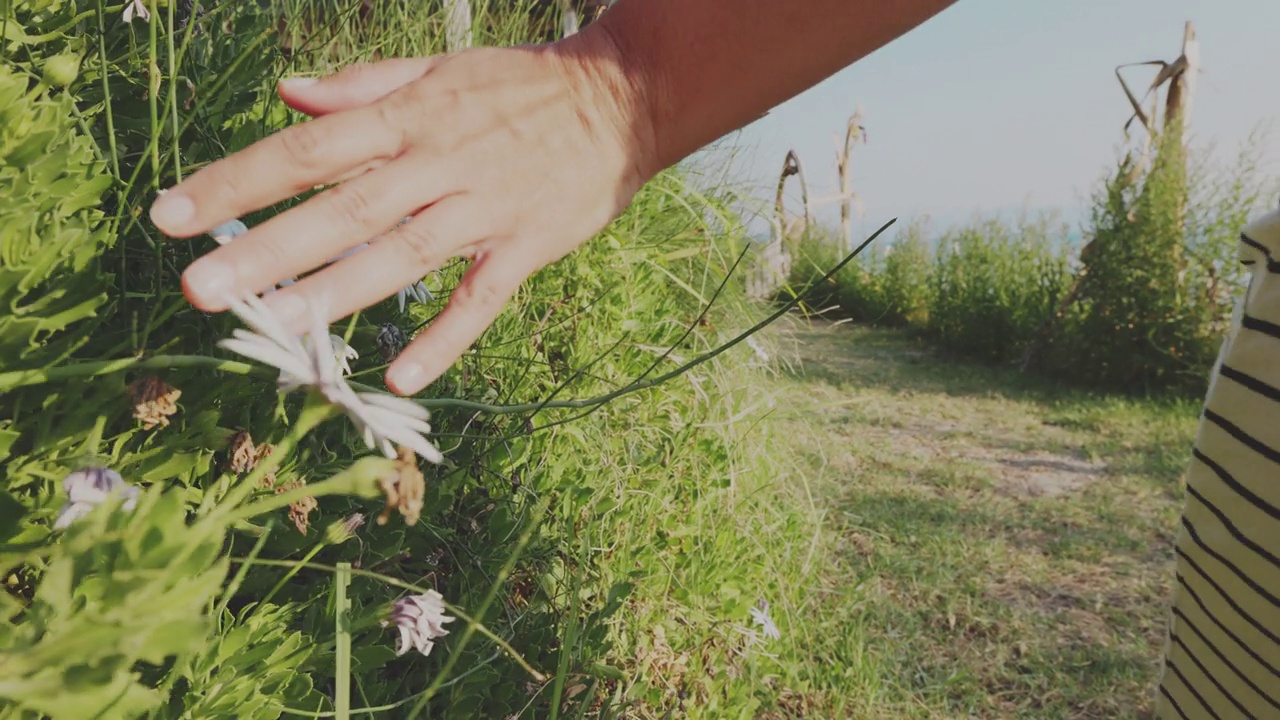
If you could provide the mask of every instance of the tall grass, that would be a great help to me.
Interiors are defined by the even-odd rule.
[[[713,352],[756,319],[735,272],[743,228],[714,193],[693,191],[678,170],[649,183],[626,213],[582,249],[530,279],[471,352],[422,397],[447,463],[425,468],[422,519],[342,530],[345,518],[379,514],[363,441],[348,423],[311,424],[315,408],[276,394],[273,377],[214,348],[236,321],[194,311],[180,293],[180,269],[213,246],[208,237],[175,242],[160,237],[143,218],[156,190],[298,119],[274,97],[274,79],[362,60],[439,50],[439,17],[409,3],[221,3],[197,13],[184,1],[150,2],[151,22],[122,23],[120,4],[49,0],[0,9],[8,43],[0,74],[0,209],[3,366],[0,370],[0,577],[0,718],[183,717],[703,717],[744,716],[793,688],[762,680],[777,671],[748,610],[767,600],[784,631],[823,562],[815,511],[780,501],[768,455],[749,433],[770,408],[750,387],[762,369],[749,350],[737,347],[658,384],[650,382]],[[359,351],[351,380],[375,386],[386,364],[376,340],[387,324],[410,336],[439,312],[464,269],[454,263],[426,280],[439,299],[400,314],[391,300],[332,327]],[[60,533],[49,527],[64,500],[61,478],[87,464],[111,467],[146,493],[131,512],[108,503]],[[394,654],[395,629],[381,626],[395,597],[438,589],[458,618],[429,656]],[[514,4],[477,4],[476,43],[511,44],[535,38],[541,21]],[[128,383],[156,375],[181,392],[169,425],[146,427],[135,418]],[[236,468],[238,442],[275,446],[248,475]],[[66,57],[73,57],[79,72],[45,72]],[[281,210],[275,206],[244,218],[251,227]],[[361,492],[333,491],[362,481]]]

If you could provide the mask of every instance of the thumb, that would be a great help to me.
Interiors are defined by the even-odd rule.
[[[437,62],[437,58],[404,58],[352,65],[335,74],[319,78],[286,78],[278,84],[278,93],[282,100],[292,108],[314,117],[371,104],[429,72]]]

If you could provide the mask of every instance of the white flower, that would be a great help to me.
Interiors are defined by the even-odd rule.
[[[360,358],[359,354],[354,348],[350,347],[342,337],[331,334],[329,337],[333,351],[339,367],[342,371],[343,375],[348,375],[352,372],[348,361]]]
[[[448,631],[443,628],[444,624],[451,622],[457,619],[446,615],[442,596],[433,589],[424,594],[406,597],[396,601],[392,608],[391,619],[382,621],[381,625],[386,628],[392,624],[398,626],[399,636],[396,649],[397,655],[404,655],[411,647],[426,657],[433,648],[435,639],[448,635]]]
[[[765,600],[760,600],[757,607],[751,607],[750,613],[754,621],[761,626],[763,635],[768,638],[776,640],[781,638],[780,632],[772,619],[768,613],[768,604]]]
[[[85,515],[114,495],[123,496],[125,500],[121,507],[129,512],[135,507],[140,493],[139,488],[127,484],[116,471],[106,468],[95,467],[74,472],[66,476],[62,482],[63,488],[68,496],[68,502],[60,509],[53,525],[54,529],[63,529],[79,518]]]
[[[130,24],[135,16],[145,21],[149,21],[150,17],[150,13],[147,7],[145,0],[130,0],[123,13],[123,21]]]
[[[401,289],[397,293],[397,300],[401,314],[405,311],[407,300],[412,297],[420,303],[426,303],[435,298],[422,281],[417,281],[411,285]]]
[[[410,400],[386,394],[354,391],[344,380],[330,334],[319,309],[313,306],[311,327],[305,339],[291,335],[260,299],[252,295],[241,300],[227,299],[229,307],[252,331],[235,329],[232,337],[218,342],[223,348],[277,368],[280,372],[277,383],[281,393],[303,388],[312,388],[333,405],[341,409],[361,431],[366,445],[372,449],[376,447],[389,459],[397,457],[395,444],[406,447],[433,464],[443,462],[443,456],[425,437],[431,430],[428,410]]]

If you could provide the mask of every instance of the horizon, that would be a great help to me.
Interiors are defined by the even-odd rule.
[[[1132,111],[1115,76],[1115,66],[1152,60],[1174,61],[1180,52],[1185,21],[1194,22],[1202,61],[1190,114],[1192,151],[1206,155],[1216,168],[1231,164],[1253,132],[1260,132],[1259,161],[1264,177],[1274,178],[1280,154],[1273,128],[1280,115],[1280,95],[1268,90],[1270,68],[1280,67],[1280,48],[1270,39],[1270,28],[1280,24],[1280,3],[1249,0],[1209,8],[1190,0],[1138,0],[1118,7],[1103,0],[1081,0],[1071,5],[1032,5],[1010,0],[961,0],[928,22],[724,138],[699,155],[722,167],[715,174],[742,188],[760,207],[771,207],[782,160],[790,147],[798,153],[814,199],[838,193],[835,152],[850,114],[861,107],[868,142],[855,144],[852,154],[852,188],[862,201],[866,215],[854,218],[854,237],[864,236],[895,216],[898,229],[927,215],[932,232],[982,217],[1058,213],[1076,233],[1088,215],[1090,194],[1115,165],[1125,141],[1122,128]],[[1137,66],[1122,71],[1131,89],[1140,96],[1158,69]],[[839,203],[831,202],[813,207],[815,221],[839,228]],[[800,213],[798,183],[791,179],[785,193],[789,217]],[[768,231],[767,221],[755,215],[747,224],[752,235]],[[1130,128],[1131,146],[1145,132],[1136,124]]]

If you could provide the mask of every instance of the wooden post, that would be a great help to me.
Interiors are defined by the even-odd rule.
[[[456,52],[471,47],[473,41],[472,34],[472,13],[470,0],[444,0],[446,15],[446,48],[448,52]]]
[[[1181,55],[1173,65],[1174,71],[1170,75],[1167,94],[1164,126],[1168,130],[1175,121],[1181,120],[1182,142],[1185,148],[1189,138],[1190,114],[1196,83],[1196,77],[1200,68],[1200,57],[1199,46],[1192,21],[1186,21],[1184,28],[1184,35]]]
[[[843,147],[837,146],[837,167],[839,176],[841,220],[841,255],[850,252],[853,246],[852,233],[852,208],[854,197],[851,188],[851,154],[853,146],[858,138],[866,139],[865,128],[861,123],[861,108],[858,108],[848,121]]]
[[[788,225],[785,215],[785,211],[783,194],[787,178],[796,175],[800,184],[803,208],[804,228],[808,227],[812,221],[807,182],[797,155],[794,150],[789,150],[784,160],[784,166],[779,178],[775,203],[775,211],[777,215],[779,228],[785,232]]]

